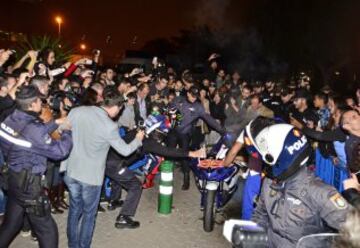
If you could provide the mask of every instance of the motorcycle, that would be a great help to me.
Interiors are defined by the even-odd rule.
[[[236,163],[229,167],[222,167],[221,165],[229,148],[231,147],[231,142],[234,138],[228,134],[224,136],[215,144],[207,155],[207,159],[202,160],[196,159],[192,159],[190,162],[190,167],[194,174],[197,187],[201,195],[201,200],[200,204],[203,211],[203,228],[206,232],[210,232],[213,230],[216,214],[219,213],[231,198],[237,188],[238,175],[241,165]]]
[[[145,189],[150,188],[154,186],[154,181],[155,177],[159,170],[159,167],[163,159],[162,157],[151,154],[145,154],[143,158],[135,162],[135,163],[128,167],[129,170],[133,171],[141,176],[144,176],[143,188]]]
[[[131,165],[127,168],[132,171],[133,171],[140,176],[144,176],[143,188],[145,189],[150,188],[154,186],[154,180],[157,173],[158,173],[161,162],[164,160],[163,157],[158,156],[151,154],[145,154],[143,157],[136,161]],[[126,132],[123,128],[119,128],[119,133],[120,137],[124,137]],[[145,130],[145,127],[143,122],[142,122],[138,125],[141,129]],[[149,135],[151,131],[146,133],[146,135]]]

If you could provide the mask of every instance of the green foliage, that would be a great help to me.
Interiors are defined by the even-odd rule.
[[[74,51],[67,44],[63,42],[58,38],[54,38],[49,36],[44,35],[46,36],[32,36],[28,38],[26,38],[23,42],[19,43],[16,49],[17,51],[17,56],[21,57],[26,54],[27,51],[31,50],[35,50],[40,51],[46,48],[51,48],[55,53],[56,60],[56,64],[62,64],[66,62],[70,58]]]

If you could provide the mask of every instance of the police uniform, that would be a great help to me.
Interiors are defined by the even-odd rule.
[[[58,247],[58,232],[56,224],[50,213],[50,207],[48,198],[44,191],[44,174],[46,170],[47,159],[60,160],[67,156],[72,146],[71,135],[70,131],[64,131],[60,140],[55,141],[48,135],[58,127],[53,121],[45,125],[39,118],[37,114],[33,112],[27,112],[20,110],[16,110],[1,123],[0,134],[0,144],[9,168],[9,177],[8,181],[9,185],[8,198],[4,222],[0,228],[0,247],[8,247],[10,243],[22,227],[24,218],[24,214],[26,214],[31,223],[32,229],[39,241],[40,247]],[[26,86],[23,95],[17,95],[17,98],[37,98],[36,94],[30,86]]]
[[[295,247],[301,237],[312,234],[328,232],[335,229],[339,230],[341,226],[345,221],[347,212],[352,208],[333,187],[322,182],[321,179],[315,177],[313,172],[306,167],[311,153],[311,147],[305,136],[298,130],[291,125],[282,123],[276,123],[270,119],[259,117],[254,120],[245,128],[244,135],[244,142],[248,151],[252,156],[256,154],[264,161],[266,178],[263,183],[259,202],[253,215],[252,220],[267,230],[270,247],[283,248]],[[323,244],[317,244],[315,242],[308,247],[324,247]]]
[[[306,168],[302,168],[294,177],[287,180],[283,186],[279,185],[274,185],[272,180],[265,178],[259,202],[255,210],[252,220],[267,229],[270,242],[270,247],[284,248],[295,247],[299,239],[304,236],[318,233],[331,232],[331,228],[338,230],[345,221],[347,213],[351,207],[348,204],[340,195],[335,188],[322,182],[321,179],[315,177],[313,173]],[[319,247],[314,244],[314,247]]]

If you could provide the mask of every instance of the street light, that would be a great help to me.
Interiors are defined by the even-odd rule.
[[[61,25],[63,22],[63,20],[61,16],[57,16],[56,15],[55,20],[58,25],[58,35],[60,38],[61,34]]]
[[[86,44],[82,43],[80,45],[80,49],[82,50],[86,50],[87,46],[86,48]]]

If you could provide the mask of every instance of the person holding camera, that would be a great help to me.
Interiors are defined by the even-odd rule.
[[[44,188],[46,184],[44,174],[47,168],[47,159],[59,160],[64,159],[70,151],[72,146],[70,127],[69,123],[64,123],[59,130],[62,134],[59,140],[52,139],[49,134],[58,128],[58,124],[54,121],[44,124],[39,117],[42,107],[42,103],[40,99],[38,90],[33,86],[23,86],[16,95],[16,101],[18,108],[1,123],[0,132],[0,144],[9,168],[9,177],[8,181],[9,187],[5,218],[0,230],[0,247],[8,247],[15,236],[22,227],[25,215],[27,216],[29,220],[41,247],[58,247],[58,232],[56,224],[51,216],[49,200],[46,192]]]

